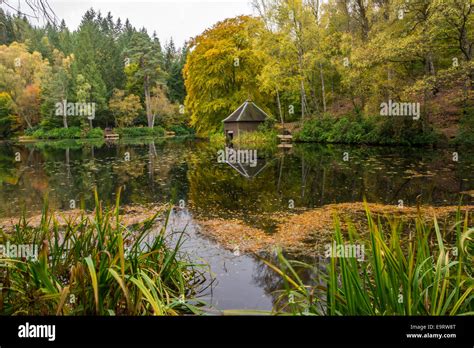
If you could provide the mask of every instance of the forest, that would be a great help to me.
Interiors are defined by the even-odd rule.
[[[127,20],[123,23],[120,18],[114,19],[109,12],[105,17],[91,9],[84,14],[79,28],[71,33],[63,20],[59,26],[48,24],[43,27],[34,27],[25,16],[5,13],[0,8],[0,82],[0,137],[7,138],[19,133],[40,137],[51,136],[76,137],[101,135],[101,128],[114,127],[128,128],[132,134],[134,125],[145,125],[158,135],[165,127],[171,129],[185,125],[184,117],[180,117],[179,106],[183,101],[185,94],[181,71],[186,58],[186,50],[177,49],[172,39],[162,46],[155,33],[150,36],[145,29],[136,29]],[[65,112],[58,116],[57,103],[94,103],[95,117],[68,117]]]
[[[317,142],[397,144],[469,143],[473,141],[474,108],[474,3],[470,0],[372,0],[368,1],[356,0],[253,0],[256,16],[240,16],[222,21],[177,48],[172,40],[162,46],[155,33],[150,36],[144,28],[137,30],[128,20],[114,19],[112,14],[103,15],[91,9],[85,13],[77,30],[71,32],[64,21],[59,25],[33,26],[24,16],[0,12],[0,87],[0,135],[5,138],[20,133],[44,136],[53,129],[73,127],[70,133],[94,135],[93,127],[131,127],[158,128],[151,135],[168,128],[184,133],[191,131],[205,137],[222,130],[221,121],[246,99],[252,99],[273,117],[269,124],[280,123],[296,132],[296,140]],[[95,102],[95,119],[58,117],[53,105],[65,101]],[[415,103],[422,112],[419,118],[387,116],[381,112],[381,104],[393,103]]]

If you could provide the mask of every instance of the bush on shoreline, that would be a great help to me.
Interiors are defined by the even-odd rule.
[[[194,135],[195,133],[194,129],[192,128],[190,128],[184,125],[173,125],[169,127],[169,130],[174,132],[176,136],[190,135]]]
[[[321,118],[315,118],[304,121],[302,128],[295,135],[295,141],[304,142],[335,143],[358,144],[385,145],[429,145],[437,143],[441,137],[432,130],[422,131],[421,124],[415,127],[411,124],[412,120],[400,119],[390,121],[367,118],[346,116],[341,118],[335,118],[326,115]]]
[[[70,127],[68,128],[55,128],[47,130],[40,128],[36,130],[31,134],[34,138],[41,139],[77,139],[82,137],[82,133],[81,128],[77,127]]]
[[[159,126],[156,126],[152,128],[146,127],[138,127],[118,128],[114,130],[122,137],[161,137],[165,135],[165,129]]]
[[[55,128],[47,130],[42,128],[33,129],[25,131],[25,135],[33,137],[37,139],[48,139],[55,140],[53,139],[63,140],[68,139],[95,138],[104,138],[104,130],[98,127],[90,130],[86,132],[79,127],[74,126],[67,128]],[[165,135],[165,129],[159,126],[153,128],[143,127],[118,128],[113,130],[122,137],[161,137]],[[182,128],[177,128],[178,132],[174,131],[177,135],[190,134],[189,130]]]

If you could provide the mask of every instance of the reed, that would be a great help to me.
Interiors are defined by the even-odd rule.
[[[473,295],[474,285],[473,272],[473,239],[474,229],[468,226],[469,217],[467,212],[464,219],[458,209],[454,229],[455,239],[450,248],[445,240],[435,216],[432,224],[417,216],[413,231],[407,236],[402,219],[389,219],[388,224],[383,224],[381,218],[375,219],[366,207],[369,234],[369,249],[364,262],[350,257],[330,257],[325,270],[316,270],[323,280],[322,284],[305,284],[298,275],[297,268],[315,268],[310,265],[285,259],[282,254],[278,252],[278,266],[266,261],[267,265],[281,276],[284,281],[285,289],[279,296],[275,310],[276,314],[316,315],[472,315],[474,306]],[[335,218],[334,241],[339,245],[352,244],[356,235],[353,225],[349,224],[348,231],[345,238],[342,232],[339,220]]]
[[[196,297],[205,277],[200,265],[192,263],[179,251],[183,241],[182,233],[174,245],[170,243],[166,232],[167,218],[161,228],[156,228],[155,221],[159,212],[138,226],[128,227],[122,223],[119,213],[119,193],[114,209],[103,208],[96,192],[94,216],[89,216],[83,211],[79,217],[66,220],[65,224],[60,224],[56,215],[50,213],[46,201],[39,227],[30,227],[23,215],[12,234],[1,231],[2,240],[17,244],[41,245],[37,259],[0,258],[0,276],[2,287],[0,302],[0,313],[4,315],[177,315],[187,313],[201,313],[200,307],[202,303]]]

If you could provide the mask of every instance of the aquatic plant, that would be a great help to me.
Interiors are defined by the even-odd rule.
[[[24,215],[11,234],[0,230],[3,243],[40,245],[37,258],[0,258],[0,281],[2,285],[0,301],[0,313],[4,315],[176,315],[184,313],[200,313],[199,306],[203,303],[194,298],[200,285],[204,280],[204,273],[199,269],[201,265],[190,263],[180,251],[184,235],[179,235],[173,247],[168,243],[166,229],[168,218],[158,230],[154,222],[160,212],[136,226],[128,227],[122,223],[119,213],[119,193],[114,209],[103,208],[96,192],[95,197],[96,206],[93,216],[87,215],[83,210],[77,218],[63,218],[64,224],[60,223],[56,215],[50,213],[46,202],[42,213],[41,224],[37,227],[29,226]]]
[[[432,225],[427,223],[422,217],[418,216],[414,230],[406,237],[403,222],[399,219],[389,219],[390,230],[386,233],[380,217],[377,222],[366,207],[369,233],[369,250],[364,261],[351,257],[330,257],[326,271],[317,270],[323,279],[323,283],[306,285],[299,277],[296,268],[300,267],[314,269],[311,265],[296,261],[288,261],[279,251],[278,256],[278,266],[266,261],[267,265],[281,276],[285,284],[285,290],[280,293],[275,308],[276,313],[316,315],[460,315],[473,314],[473,301],[474,280],[472,275],[473,239],[474,229],[468,226],[468,213],[463,220],[459,209],[454,227],[454,243],[450,248],[444,239],[435,216]],[[353,226],[349,224],[348,239],[343,236],[339,220],[335,218],[334,242],[338,245],[346,245],[346,241],[353,244],[356,233]]]

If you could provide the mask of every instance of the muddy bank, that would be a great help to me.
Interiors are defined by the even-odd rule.
[[[249,226],[240,220],[211,219],[198,221],[200,228],[200,233],[216,241],[226,248],[236,251],[245,252],[253,252],[272,251],[276,247],[280,247],[290,252],[300,254],[309,254],[320,253],[324,248],[324,244],[331,243],[334,230],[335,218],[339,219],[342,230],[346,233],[351,223],[362,239],[367,233],[367,220],[364,202],[353,203],[333,204],[299,213],[283,215],[279,213],[274,215],[277,225],[275,233],[267,233],[263,230]],[[401,218],[408,229],[415,219],[419,214],[425,221],[432,221],[434,216],[447,234],[451,231],[458,206],[435,207],[429,206],[399,208],[395,206],[376,204],[367,204],[374,219],[382,218],[386,223],[391,218]],[[460,206],[462,213],[474,211],[474,206]]]

